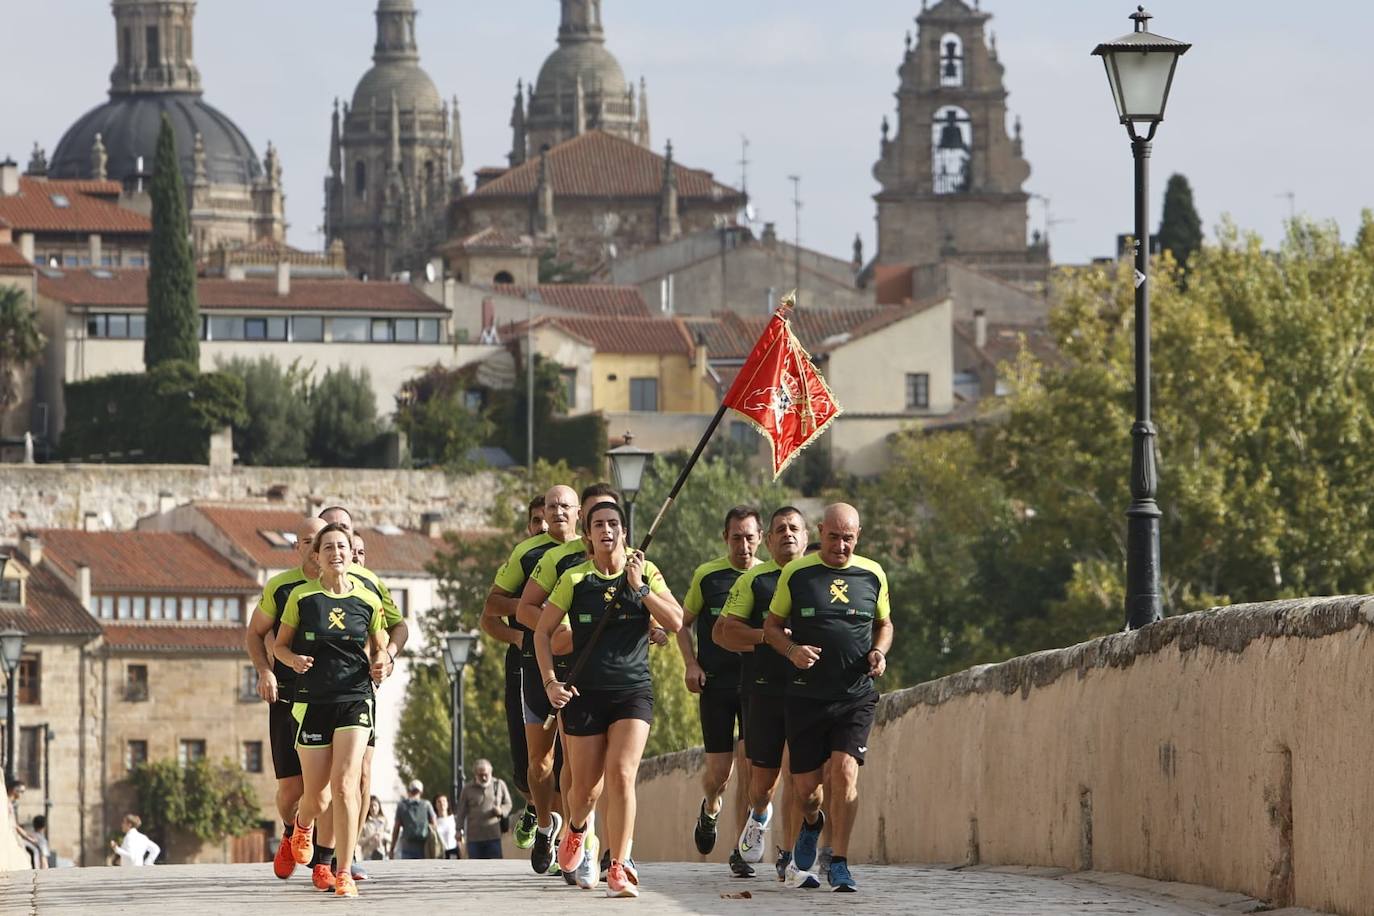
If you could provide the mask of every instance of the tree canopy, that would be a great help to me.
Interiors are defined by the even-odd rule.
[[[1179,173],[1169,177],[1165,192],[1158,238],[1161,249],[1170,253],[1177,264],[1186,268],[1193,253],[1201,247],[1203,240],[1203,233],[1201,221],[1194,205],[1192,190],[1187,178]]]
[[[14,408],[20,401],[22,394],[22,372],[41,355],[46,340],[39,327],[37,314],[24,291],[14,287],[0,286],[0,416]]]
[[[147,284],[148,307],[144,348],[144,364],[149,370],[166,361],[179,360],[198,367],[199,358],[200,320],[197,297],[195,260],[192,248],[184,185],[179,166],[175,138],[169,116],[163,113],[149,189],[152,207],[152,233],[150,243],[150,263]]]
[[[311,421],[310,386],[308,376],[297,361],[283,368],[273,356],[263,356],[254,360],[238,357],[222,365],[220,370],[243,381],[245,412],[241,423],[234,426],[234,443],[240,464],[260,466],[297,466],[305,464],[307,457],[306,444]]]

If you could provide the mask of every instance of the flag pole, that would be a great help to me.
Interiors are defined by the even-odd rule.
[[[668,495],[638,547],[639,552],[646,553],[660,524],[673,504],[729,408],[722,398],[722,403],[708,425],[692,453],[684,464]],[[602,614],[572,668],[565,683],[569,689],[573,687],[590,656],[590,649],[599,639],[612,615],[609,605],[607,610]],[[786,321],[795,300],[795,292],[781,299],[775,314],[780,315]],[[544,724],[546,730],[551,729],[556,721],[557,711],[549,713]],[[616,591],[618,597],[624,586],[624,578],[622,573],[620,588]]]

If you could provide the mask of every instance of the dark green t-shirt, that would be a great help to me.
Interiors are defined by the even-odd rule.
[[[741,574],[731,589],[723,613],[743,620],[756,629],[762,627],[782,571],[776,562],[768,561]],[[741,653],[741,687],[748,693],[767,696],[783,696],[792,665],[765,643],[759,643],[751,652]]]
[[[721,557],[703,564],[697,568],[683,602],[684,610],[695,615],[694,626],[697,659],[706,676],[705,689],[738,689],[741,676],[740,656],[717,645],[712,638],[713,627],[724,608],[732,587],[741,575],[741,571],[732,566],[727,558]]]
[[[296,702],[329,703],[371,698],[373,694],[368,647],[369,635],[384,630],[384,614],[381,599],[356,578],[350,577],[353,587],[347,595],[333,595],[317,580],[305,582],[292,590],[281,613],[281,624],[295,628],[291,651],[312,657],[315,663],[305,674],[296,676]]]
[[[573,636],[573,658],[579,658],[600,618],[608,612],[614,615],[591,650],[592,655],[582,669],[576,686],[580,689],[613,690],[651,686],[648,656],[649,613],[642,603],[625,601],[618,595],[622,584],[620,571],[608,576],[599,573],[590,559],[564,573],[558,580],[547,603],[564,611]],[[654,594],[666,592],[668,587],[653,562],[645,561],[642,578]]]
[[[515,547],[508,558],[498,570],[493,583],[495,587],[518,599],[543,554],[560,543],[545,532],[523,540]],[[508,662],[515,651],[527,659],[534,657],[532,630],[520,623],[514,614],[506,618],[508,625],[522,632],[522,644],[518,650],[512,646],[508,656]]]
[[[281,621],[281,613],[291,592],[298,586],[306,582],[308,578],[300,566],[274,575],[264,586],[258,605],[259,610],[273,620],[272,633],[274,637],[280,629]],[[297,676],[293,670],[273,657],[273,671],[278,682],[279,700],[289,700],[294,694],[294,683]]]
[[[866,657],[872,648],[873,621],[890,617],[888,586],[883,569],[870,559],[854,555],[847,566],[839,568],[826,565],[817,553],[792,561],[783,570],[770,606],[770,613],[787,621],[795,643],[820,647],[823,651],[817,663],[807,671],[791,667],[787,695],[832,700],[864,696],[874,689]]]

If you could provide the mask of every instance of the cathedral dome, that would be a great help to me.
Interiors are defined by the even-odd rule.
[[[163,113],[170,116],[183,175],[188,183],[194,179],[194,145],[197,132],[203,137],[207,175],[212,184],[250,186],[264,171],[248,139],[231,119],[201,99],[199,92],[164,92],[116,96],[77,119],[57,144],[50,162],[49,173],[54,178],[71,179],[93,177],[92,148],[99,133],[108,156],[108,177],[119,181],[137,172],[137,157],[143,157],[145,171],[151,171]]]
[[[442,98],[435,84],[425,71],[413,63],[402,61],[388,61],[377,64],[367,71],[359,82],[353,96],[352,111],[357,114],[367,111],[375,97],[378,112],[389,111],[391,97],[394,91],[400,108],[405,110],[438,111],[442,108]]]
[[[563,92],[570,91],[580,75],[585,92],[591,93],[599,89],[609,97],[622,96],[628,92],[628,85],[620,64],[601,42],[594,41],[579,41],[562,44],[547,58],[538,75],[535,92],[540,97],[555,98],[561,85]]]

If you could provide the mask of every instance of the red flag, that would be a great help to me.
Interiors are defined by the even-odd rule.
[[[788,303],[784,300],[746,360],[724,400],[724,405],[734,409],[754,424],[770,442],[775,477],[781,473],[803,448],[817,438],[841,412],[841,408],[805,350],[793,334],[785,316]]]

